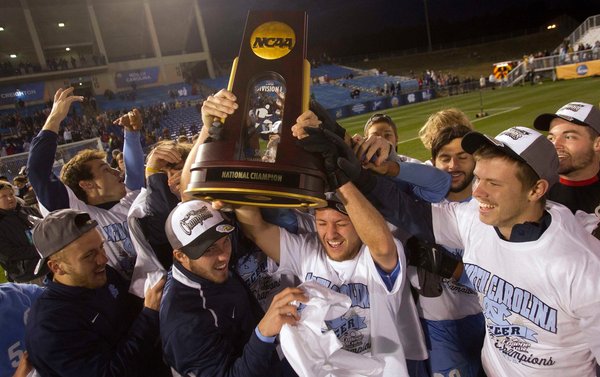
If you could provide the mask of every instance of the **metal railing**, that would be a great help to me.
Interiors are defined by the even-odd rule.
[[[575,46],[578,41],[592,28],[600,27],[600,15],[596,15],[589,17],[565,39],[568,40],[571,46]],[[562,44],[556,47],[557,52]]]

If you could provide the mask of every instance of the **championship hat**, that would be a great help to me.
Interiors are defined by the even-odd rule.
[[[557,182],[559,178],[558,173],[559,161],[557,153],[553,145],[544,135],[530,128],[518,126],[519,127],[512,127],[502,132],[493,138],[478,132],[473,131],[464,136],[461,143],[462,148],[468,153],[472,154],[483,145],[490,145],[502,151],[508,155],[529,165],[540,178],[548,181],[550,186]]]
[[[169,215],[165,225],[165,229],[167,237],[173,249],[181,250],[184,253],[191,259],[199,259],[209,247],[215,242],[233,231],[236,228],[223,218],[219,211],[212,209],[212,204],[198,200],[193,200],[178,204]]]
[[[593,105],[581,102],[572,102],[563,106],[554,114],[543,114],[538,116],[534,121],[534,127],[539,130],[549,131],[551,121],[556,118],[560,118],[579,125],[592,127],[596,132],[600,133],[600,109]]]
[[[58,252],[83,235],[97,226],[97,222],[91,219],[88,213],[70,208],[53,211],[34,226],[32,236],[33,242],[41,259],[39,260],[34,272],[36,276],[46,264],[49,257]]]

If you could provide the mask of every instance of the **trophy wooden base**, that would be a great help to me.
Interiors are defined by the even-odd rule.
[[[217,167],[219,168],[202,168],[193,170],[190,188],[185,193],[206,201],[219,200],[226,203],[264,207],[293,208],[315,208],[327,206],[327,202],[323,196],[323,178],[305,174],[285,172],[269,172],[253,169]],[[288,187],[281,191],[275,190],[273,184],[259,184],[256,180],[293,181],[304,187],[303,189]],[[193,179],[200,177],[209,178],[205,182],[199,182]],[[216,177],[226,177],[229,179],[211,180]]]
[[[319,175],[314,175],[315,171],[301,172],[286,169],[280,166],[276,171],[269,166],[270,170],[255,166],[229,166],[208,167],[203,163],[193,167],[189,188],[186,192],[199,199],[207,201],[219,200],[226,203],[264,207],[293,208],[311,208],[325,207],[327,203],[324,197],[323,177]]]

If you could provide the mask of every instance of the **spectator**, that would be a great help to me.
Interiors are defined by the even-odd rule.
[[[127,295],[128,283],[114,270],[106,265],[107,259],[103,246],[104,240],[96,228],[97,224],[87,213],[71,209],[65,209],[52,212],[37,225],[33,233],[33,239],[41,258],[38,267],[46,265],[53,275],[45,290],[32,307],[27,325],[25,338],[31,362],[41,376],[59,375],[64,376],[167,376],[169,371],[162,365],[158,343],[158,311],[164,283],[164,278],[147,291],[142,310],[138,299]]]
[[[296,306],[289,304],[293,301],[306,303],[307,299],[299,288],[289,288],[276,296],[261,320],[262,312],[239,278],[227,268],[232,250],[230,234],[235,229],[208,203],[195,200],[180,204],[171,212],[165,226],[168,238],[172,246],[174,260],[173,268],[169,275],[160,309],[160,329],[165,359],[180,375],[233,376],[276,376],[281,374],[281,367],[275,349],[275,338],[284,323],[295,324],[299,318]]]
[[[17,175],[13,180],[13,184],[17,187],[19,191],[17,195],[19,198],[23,199],[27,206],[34,206],[37,204],[37,200],[36,196],[25,175]]]
[[[64,142],[67,144],[72,142],[73,141],[72,134],[69,128],[67,127],[66,126],[63,135]]]
[[[111,158],[112,158],[110,164],[111,168],[116,169],[118,168],[118,163],[117,159],[118,155],[122,152],[118,149],[113,149],[110,154]]]
[[[18,203],[15,197],[13,185],[5,181],[0,181],[0,264],[4,270],[9,281],[22,282],[30,282],[35,280],[41,275],[34,272],[37,263],[39,259],[31,238],[31,231],[34,226],[42,217],[38,210],[32,207],[28,207]]]
[[[52,172],[52,164],[56,151],[56,142],[59,125],[69,111],[72,102],[84,100],[79,96],[72,96],[73,88],[57,90],[52,111],[40,133],[34,138],[28,162],[29,178],[42,206],[42,214],[61,208],[73,208],[87,211],[100,224],[99,229],[105,235],[108,263],[125,277],[130,279],[135,260],[135,251],[131,242],[126,224],[128,209],[144,184],[143,167],[143,153],[140,142],[139,131],[141,127],[141,117],[139,111],[135,109],[113,122],[125,128],[125,138],[124,159],[127,173],[123,179],[121,173],[111,168],[105,161],[106,153],[96,150],[82,150],[63,166],[60,181]]]

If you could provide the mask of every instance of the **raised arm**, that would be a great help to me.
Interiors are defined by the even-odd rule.
[[[131,190],[138,190],[144,186],[144,155],[140,138],[140,131],[142,124],[142,116],[138,109],[132,110],[112,123],[124,127],[124,149],[123,151],[125,167],[125,183],[127,188]]]
[[[199,146],[205,142],[209,136],[209,129],[215,118],[219,118],[223,120],[234,112],[238,107],[235,95],[231,92],[223,89],[213,96],[209,96],[204,102],[201,110],[202,114],[202,120],[203,124],[199,136],[194,145],[187,158],[183,168],[180,182],[181,196],[182,201],[190,200],[194,197],[184,194],[191,177],[190,169],[195,161]]]
[[[269,257],[277,263],[280,261],[280,227],[265,221],[258,207],[243,206],[235,209],[236,217],[239,224],[240,224],[245,235],[252,241]]]
[[[66,187],[52,171],[57,148],[57,141],[60,124],[66,117],[73,102],[82,102],[84,97],[72,95],[74,88],[71,87],[66,89],[59,88],[55,94],[52,109],[41,131],[32,141],[27,165],[28,167],[30,183],[36,194],[40,203],[49,211],[69,207],[69,200]]]
[[[398,262],[398,255],[391,231],[390,231],[384,218],[362,194],[353,183],[349,182],[338,188],[338,193],[359,236],[362,241],[369,249],[373,259],[381,269],[389,273],[395,268]]]
[[[437,203],[444,199],[450,188],[451,182],[451,178],[449,174],[434,167],[416,162],[408,162],[406,157],[398,155],[394,150],[392,145],[381,136],[373,135],[365,139],[358,135],[352,137],[354,144],[353,148],[357,156],[364,156],[363,163],[363,167],[381,175],[389,177],[394,181],[398,183],[401,188],[413,194],[417,197],[431,203]]]

